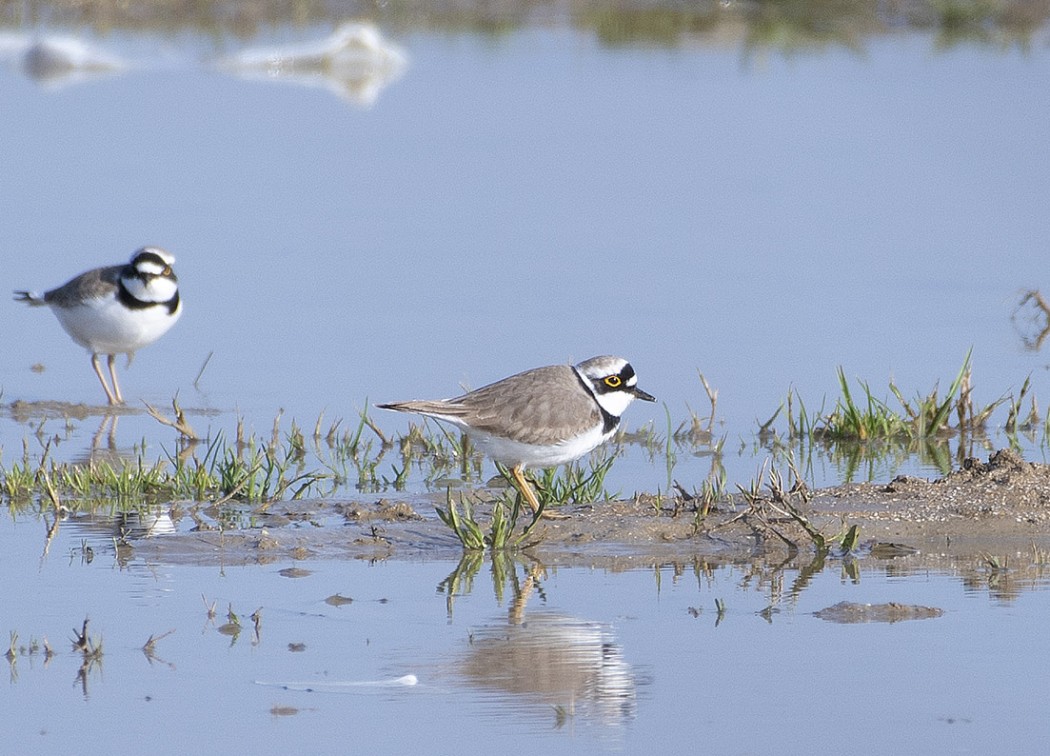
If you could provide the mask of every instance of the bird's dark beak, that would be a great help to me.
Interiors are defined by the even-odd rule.
[[[643,390],[635,386],[636,387],[631,387],[630,391],[633,396],[644,401],[655,402],[656,398]]]

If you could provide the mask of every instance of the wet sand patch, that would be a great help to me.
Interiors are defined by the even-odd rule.
[[[856,524],[861,534],[855,553],[835,556],[913,561],[967,558],[975,560],[1019,558],[1037,566],[1046,563],[1050,544],[1050,465],[1026,462],[1010,450],[993,453],[987,462],[969,460],[958,470],[940,479],[898,478],[883,484],[851,484],[814,491],[805,506],[807,517],[823,533],[834,534]],[[369,501],[323,499],[272,503],[252,517],[261,527],[229,530],[200,528],[132,542],[135,557],[174,563],[267,564],[305,559],[385,559],[457,556],[463,551],[457,539],[437,517],[433,507],[444,504],[444,494]],[[765,534],[747,517],[748,504],[741,495],[732,496],[701,518],[670,498],[641,495],[631,499],[567,508],[568,519],[541,522],[518,551],[545,565],[635,566],[646,563],[702,559],[731,560],[793,551],[782,542]],[[784,517],[774,525],[798,543],[803,556],[816,552],[800,528]],[[484,528],[491,514],[491,498],[481,491],[474,512]]]

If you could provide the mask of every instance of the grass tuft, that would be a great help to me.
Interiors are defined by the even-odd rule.
[[[867,382],[859,381],[861,393],[855,395],[842,367],[837,372],[840,395],[831,411],[825,413],[823,408],[814,415],[810,414],[800,397],[790,389],[786,400],[789,438],[837,442],[910,441],[943,437],[963,433],[971,435],[983,433],[988,419],[1005,397],[977,410],[973,405],[971,379],[971,349],[967,354],[960,369],[942,398],[936,386],[927,394],[908,400],[892,380],[888,388],[901,408],[896,411],[885,401],[875,396]],[[778,412],[762,427],[767,432]],[[954,412],[956,425],[950,422]]]
[[[460,514],[450,487],[446,492],[446,505],[444,509],[436,507],[437,514],[443,523],[455,534],[465,551],[482,551],[487,548],[495,552],[511,550],[520,546],[530,534],[542,516],[542,510],[534,515],[531,521],[520,534],[514,535],[524,505],[519,495],[509,504],[500,498],[493,502],[489,527],[487,532],[477,520],[469,496],[460,497],[464,512]]]

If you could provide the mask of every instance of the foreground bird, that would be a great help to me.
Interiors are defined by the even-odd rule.
[[[481,451],[493,459],[510,467],[514,480],[535,514],[542,511],[537,496],[524,477],[524,468],[551,467],[578,459],[611,437],[618,427],[621,415],[635,398],[655,402],[654,397],[637,387],[637,377],[631,364],[618,356],[597,356],[575,365],[554,365],[527,370],[453,399],[409,401],[375,405],[380,408],[420,414],[453,424],[463,429]]]
[[[111,406],[124,403],[115,369],[115,354],[128,354],[128,365],[137,350],[154,342],[167,332],[180,317],[182,310],[177,278],[172,268],[174,256],[159,247],[143,247],[133,254],[128,264],[92,269],[41,295],[26,291],[15,291],[15,298],[34,306],[49,306],[72,339],[91,353],[92,366],[102,385]],[[99,355],[106,355],[113,389],[107,383],[99,362]]]

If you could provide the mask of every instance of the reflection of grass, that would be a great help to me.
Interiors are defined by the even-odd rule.
[[[717,6],[704,4],[662,7],[632,8],[622,5],[607,4],[587,8],[574,19],[578,26],[593,29],[603,44],[614,46],[639,43],[663,46],[676,46],[687,36],[706,32],[716,28],[723,15]]]
[[[465,550],[455,568],[437,587],[437,593],[446,595],[446,608],[449,619],[453,617],[455,600],[460,596],[468,595],[473,591],[475,579],[479,573],[485,561],[485,553],[478,550]],[[494,594],[498,602],[503,603],[508,578],[516,597],[520,590],[517,580],[516,561],[521,558],[516,554],[508,551],[494,551],[490,553],[491,563],[491,575]]]
[[[853,441],[833,442],[812,442],[800,440],[794,447],[795,452],[804,462],[803,469],[811,469],[815,456],[822,456],[832,463],[839,472],[839,476],[844,483],[859,479],[871,481],[900,468],[910,460],[916,460],[923,465],[937,470],[944,476],[953,470],[953,455],[948,439],[940,438],[923,438],[914,440],[857,442]],[[967,447],[959,446],[959,453],[965,453]]]
[[[394,0],[370,6],[369,19],[404,34],[421,30],[476,34],[497,39],[535,24],[592,31],[603,44],[617,46],[632,44],[674,46],[690,39],[709,37],[722,44],[729,39],[750,47],[790,51],[836,44],[857,49],[867,37],[902,31],[935,31],[940,48],[966,41],[985,44],[1028,43],[1047,19],[1047,5],[1026,0],[918,0],[902,4],[857,3],[846,0],[756,0],[748,3],[682,2],[675,0],[573,0],[559,9],[544,0],[419,4]],[[261,30],[284,25],[299,28],[337,24],[346,19],[342,5],[273,3],[262,5],[251,0],[225,0],[216,4],[184,0],[149,0],[133,3],[104,0],[87,3],[62,0],[48,4],[48,17],[55,26],[90,26],[110,32],[117,30],[176,32],[196,31],[214,39],[251,39]]]
[[[507,589],[510,589],[509,615],[512,622],[521,621],[529,597],[535,591],[543,595],[540,580],[544,571],[541,565],[517,552],[503,550],[489,552],[491,580],[494,595],[498,603],[504,603]],[[455,568],[437,587],[438,593],[446,594],[446,606],[449,619],[453,616],[455,600],[458,596],[471,594],[474,582],[486,559],[485,553],[477,550],[465,550]],[[520,563],[525,569],[524,579],[519,577],[517,568]]]
[[[852,2],[848,0],[788,0],[779,2],[770,1],[755,3],[745,17],[748,49],[775,49],[787,52],[808,49],[818,49],[833,43],[857,50],[861,38],[883,30],[876,9],[872,4]]]

